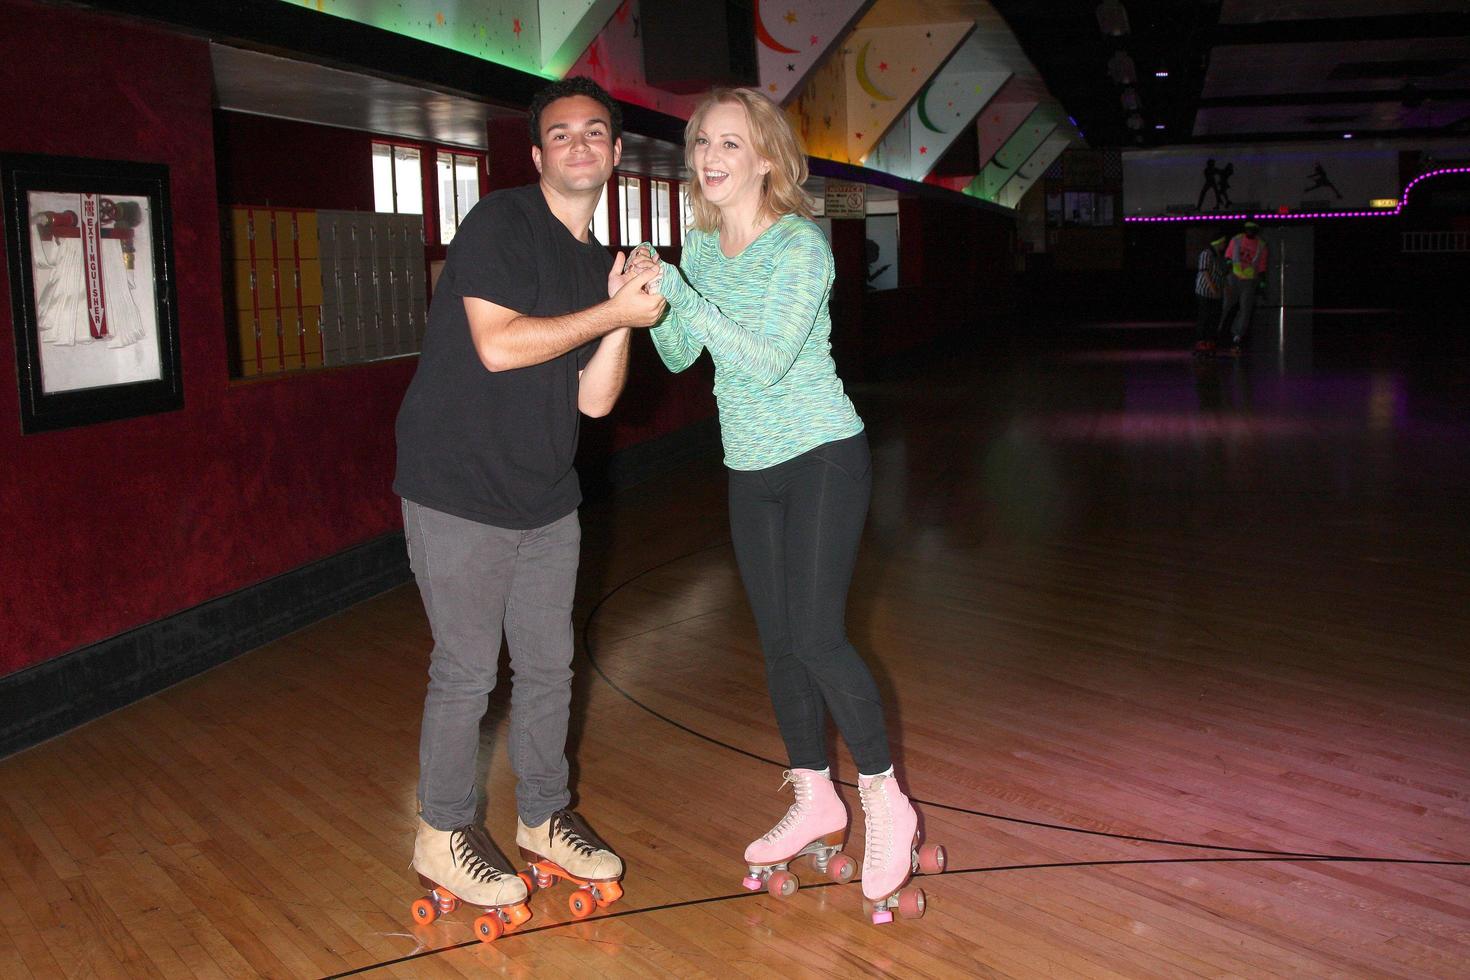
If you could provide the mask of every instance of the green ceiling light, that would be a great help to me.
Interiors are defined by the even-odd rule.
[[[389,5],[378,0],[336,0],[328,5],[315,5],[318,12],[356,22],[544,78],[558,77],[541,66],[539,12],[536,2],[509,3],[492,10],[487,3],[476,9],[464,9],[458,5],[409,0]],[[310,10],[313,5],[296,0],[281,0]]]

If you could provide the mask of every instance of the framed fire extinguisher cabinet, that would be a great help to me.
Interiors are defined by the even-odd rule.
[[[159,164],[36,155],[0,154],[0,176],[23,433],[31,433],[179,409],[183,402],[167,167]]]

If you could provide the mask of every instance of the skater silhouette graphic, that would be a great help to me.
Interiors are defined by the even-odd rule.
[[[1302,193],[1304,195],[1318,189],[1325,188],[1332,190],[1338,200],[1342,199],[1342,195],[1330,179],[1323,165],[1318,161],[1308,177],[1312,182]]]
[[[1232,207],[1232,203],[1229,193],[1230,180],[1234,172],[1233,163],[1227,163],[1224,167],[1218,170],[1216,176],[1216,209]]]
[[[1217,179],[1219,172],[1215,165],[1215,160],[1211,158],[1206,161],[1204,172],[1204,181],[1198,196],[1196,210],[1202,210],[1206,195],[1213,192],[1214,196],[1214,205],[1217,210],[1220,206],[1220,193]]]
[[[1204,181],[1198,196],[1196,210],[1203,210],[1206,194],[1214,193],[1214,209],[1218,210],[1231,205],[1228,191],[1230,179],[1234,172],[1233,164],[1228,163],[1222,168],[1216,167],[1214,158],[1209,158],[1203,171]]]

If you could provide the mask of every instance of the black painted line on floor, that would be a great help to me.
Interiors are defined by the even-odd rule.
[[[934,877],[1029,871],[1183,864],[1300,862],[1455,867],[1470,867],[1470,861],[1320,854],[1237,847],[1112,833],[1003,815],[912,797],[914,803],[948,811],[1031,827],[1130,842],[1194,848],[1255,856],[1183,858],[1147,858],[1043,863],[949,869]],[[599,677],[626,700],[663,722],[694,737],[743,756],[784,769],[786,764],[714,738],[679,722],[645,704],[611,679],[597,662],[589,636],[590,626],[603,605],[621,590],[654,571],[708,551],[730,546],[728,539],[655,564],[615,586],[592,606],[581,629],[585,654]],[[619,911],[586,919],[572,919],[508,933],[496,942],[592,922],[755,897],[766,893],[762,889]],[[321,980],[337,980],[481,944],[477,938],[325,976]],[[800,886],[803,891],[837,886],[833,881]],[[836,781],[851,788],[853,783]]]
[[[593,605],[581,629],[585,654],[597,675],[621,696],[657,719],[694,737],[727,750],[782,769],[787,768],[787,764],[729,743],[694,729],[660,712],[641,701],[609,677],[597,660],[590,637],[592,623],[603,606],[622,590],[650,573],[708,551],[730,546],[730,542],[725,540],[655,564],[615,586]],[[1192,848],[1229,853],[1266,855],[1285,858],[1310,858],[1321,859],[1356,858],[1347,856],[1220,845],[1164,838],[1148,837],[1101,831],[999,814],[911,796],[912,802],[936,809],[1029,827],[1128,842]],[[835,779],[836,784],[856,788],[856,783]]]
[[[1470,861],[1451,860],[1329,856],[1259,856],[1255,857],[1169,858],[1061,862],[949,869],[936,875],[915,876],[921,878],[931,878],[1025,871],[1107,868],[1152,865],[1176,865],[1230,863],[1350,863],[1470,867]],[[521,936],[625,917],[749,898],[766,894],[763,889],[624,910],[584,919],[571,919],[507,933],[495,942],[501,942]],[[325,976],[320,980],[338,980],[452,951],[483,945],[478,939],[472,939]],[[802,892],[839,886],[833,881],[800,886]],[[860,883],[860,877],[849,884]]]

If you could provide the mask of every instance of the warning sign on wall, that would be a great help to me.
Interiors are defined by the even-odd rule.
[[[829,218],[865,218],[865,197],[866,185],[862,183],[828,179],[825,184],[824,215]]]

